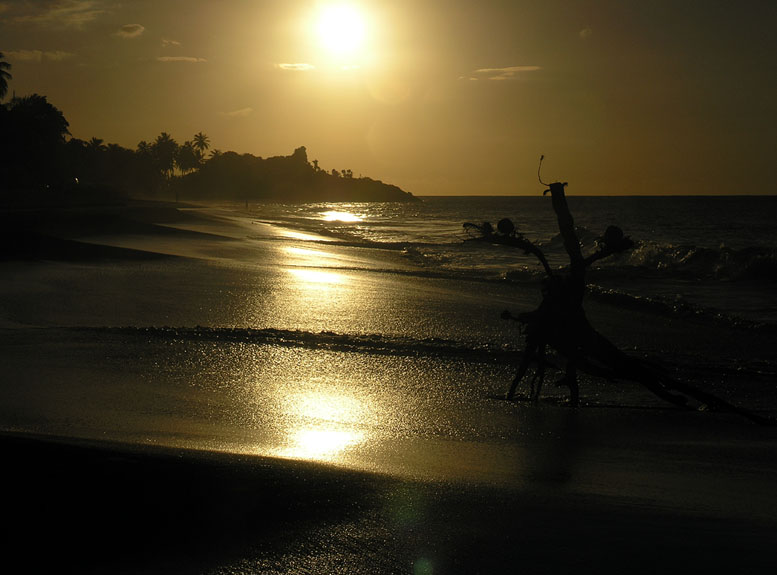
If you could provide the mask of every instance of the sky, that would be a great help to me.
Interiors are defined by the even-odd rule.
[[[567,181],[569,195],[678,194],[776,194],[777,186],[771,177],[777,150],[777,3],[757,0],[724,1],[710,0],[531,0],[376,0],[359,2],[276,0],[51,0],[29,1],[0,0],[0,49],[12,67],[9,95],[43,94],[67,116],[73,138],[97,138],[131,148],[166,131],[181,143],[200,131],[208,134],[213,148],[263,156],[288,155],[302,144],[323,169],[346,169],[394,184],[416,195],[529,195],[542,193],[536,170],[542,153],[544,181]]]

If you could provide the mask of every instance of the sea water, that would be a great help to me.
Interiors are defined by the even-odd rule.
[[[777,196],[718,197],[569,197],[568,201],[584,254],[595,252],[597,240],[609,225],[617,225],[636,242],[633,250],[597,262],[588,277],[593,295],[626,305],[641,306],[670,313],[689,314],[754,325],[777,325],[777,298],[773,295],[777,280]],[[253,206],[258,218],[295,229],[317,233],[338,242],[368,248],[393,249],[430,273],[497,281],[518,282],[538,280],[544,272],[536,259],[516,249],[475,242],[463,227],[464,222],[496,224],[501,218],[511,218],[519,233],[537,244],[545,253],[553,267],[560,268],[569,264],[549,197],[425,197],[414,203],[303,204],[297,205],[266,204]]]

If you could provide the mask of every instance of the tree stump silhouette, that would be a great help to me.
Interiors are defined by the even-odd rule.
[[[610,381],[623,380],[637,382],[662,399],[684,409],[706,409],[739,414],[759,424],[774,424],[771,420],[736,406],[714,395],[672,378],[657,368],[624,353],[591,326],[582,307],[586,288],[586,271],[594,262],[631,249],[635,243],[616,226],[609,226],[598,241],[596,251],[587,256],[583,255],[565,195],[566,182],[549,184],[543,195],[550,193],[564,247],[570,262],[568,267],[553,271],[540,247],[521,235],[510,220],[506,218],[498,222],[496,229],[488,222],[480,224],[464,223],[471,239],[515,247],[535,256],[543,266],[546,276],[542,282],[542,301],[537,309],[514,316],[508,311],[502,312],[502,318],[515,320],[523,324],[525,336],[524,352],[515,377],[505,395],[505,399],[512,399],[533,362],[537,365],[529,385],[529,398],[533,403],[539,400],[548,361],[546,356],[549,347],[565,359],[564,374],[557,383],[570,389],[570,405],[579,406],[578,370]],[[692,399],[700,404],[694,407]]]

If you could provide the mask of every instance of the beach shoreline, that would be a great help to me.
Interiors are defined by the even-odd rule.
[[[70,211],[68,217],[30,218],[16,228],[62,241],[58,245],[33,243],[5,260],[0,302],[0,425],[9,498],[6,538],[13,555],[35,570],[73,568],[85,573],[460,573],[545,572],[652,573],[660,571],[760,572],[772,567],[777,536],[777,502],[771,491],[777,476],[776,432],[733,415],[677,411],[633,386],[583,380],[583,407],[571,410],[562,391],[547,384],[547,399],[537,406],[496,400],[512,377],[520,336],[497,317],[503,307],[532,309],[538,297],[534,286],[431,276],[415,272],[396,249],[374,255],[359,247],[305,239],[239,211],[187,206],[137,204]],[[773,350],[773,336],[590,301],[590,321],[620,346],[649,359],[669,362],[670,368],[744,405],[773,412],[775,390],[759,367]]]

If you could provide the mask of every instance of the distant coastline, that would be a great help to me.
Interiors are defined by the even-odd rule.
[[[184,201],[189,200],[275,202],[401,202],[418,201],[413,195],[396,186],[366,177],[354,178],[351,169],[324,171],[315,159],[309,163],[306,148],[302,145],[290,155],[266,158],[211,149],[209,137],[201,131],[181,145],[164,131],[152,142],[141,141],[134,150],[94,137],[87,141],[71,137],[70,126],[63,113],[39,94],[14,98],[7,103],[0,103],[0,125],[4,126],[0,140],[0,206],[112,204],[130,198]]]
[[[264,159],[250,154],[224,153],[212,158],[199,169],[172,182],[178,197],[185,200],[233,200],[287,202],[393,202],[419,201],[416,197],[396,186],[366,177],[354,178],[350,170],[328,172],[319,168],[316,162],[308,162],[306,147],[302,146],[296,149],[292,155]]]

